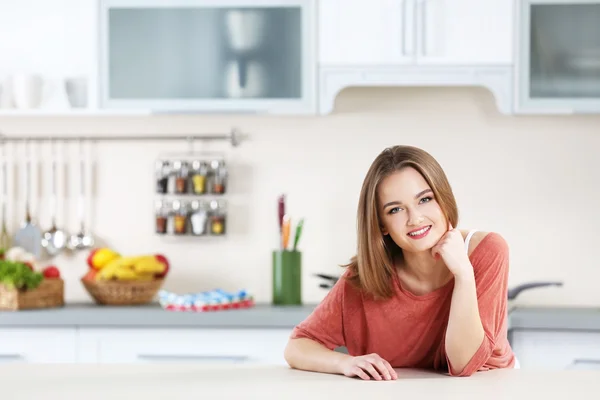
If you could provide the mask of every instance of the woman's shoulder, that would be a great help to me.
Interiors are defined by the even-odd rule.
[[[469,245],[469,256],[475,273],[475,277],[479,286],[485,286],[501,276],[506,276],[509,269],[509,250],[508,243],[501,234],[494,232],[479,231],[474,233]]]
[[[468,252],[469,256],[480,254],[486,254],[495,253],[508,254],[508,244],[502,235],[496,232],[480,231],[475,231],[472,236],[469,243]]]

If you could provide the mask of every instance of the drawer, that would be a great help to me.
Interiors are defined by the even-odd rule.
[[[46,329],[36,328],[2,328],[0,331],[0,363],[72,363],[76,361],[76,338],[77,334],[75,328]]]
[[[537,369],[554,370],[577,369],[600,370],[600,332],[543,331],[518,330],[513,332],[512,347],[523,369]]]
[[[268,364],[285,365],[283,353],[291,331],[287,329],[145,329],[80,329],[80,362],[99,363],[200,363],[215,364],[219,363]]]

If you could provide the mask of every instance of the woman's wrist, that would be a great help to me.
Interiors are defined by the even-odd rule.
[[[457,284],[465,285],[474,284],[475,282],[474,272],[472,267],[470,263],[459,270],[454,274],[455,282]]]
[[[335,360],[334,363],[334,369],[336,373],[340,374],[344,374],[344,365],[348,360],[353,358],[353,357],[347,354],[334,351]]]

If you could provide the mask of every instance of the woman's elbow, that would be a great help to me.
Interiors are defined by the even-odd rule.
[[[292,368],[296,368],[296,363],[295,365],[296,358],[295,356],[297,352],[296,350],[297,344],[297,339],[289,339],[287,344],[284,350],[284,358],[288,365]]]

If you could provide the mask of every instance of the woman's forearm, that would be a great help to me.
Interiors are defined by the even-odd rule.
[[[312,340],[306,338],[290,339],[287,345],[284,354],[285,359],[292,368],[303,370],[327,373],[342,374],[341,362],[351,357],[346,354],[333,351]]]
[[[447,327],[445,343],[446,354],[453,369],[457,373],[461,372],[469,362],[480,347],[485,337],[485,334],[480,317],[477,296],[475,279],[473,274],[469,273],[464,276],[455,276],[455,284],[452,295],[448,326]]]

